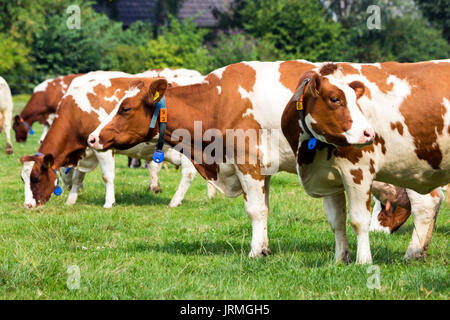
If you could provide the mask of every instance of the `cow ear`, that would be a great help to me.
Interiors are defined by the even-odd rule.
[[[359,81],[354,81],[350,83],[349,82],[349,86],[355,91],[357,99],[358,99],[362,96],[363,96],[365,91],[365,87],[363,83]]]
[[[320,90],[322,82],[322,76],[318,75],[320,74],[315,73],[312,77],[310,82],[309,89],[311,94],[316,97],[319,95]]]
[[[151,85],[150,86],[149,93],[148,98],[149,96],[150,103],[155,103],[160,101],[164,95],[166,90],[168,86],[167,80],[163,79],[158,79],[154,81],[153,81]]]
[[[54,159],[53,155],[49,154],[48,154],[44,156],[42,165],[42,169],[46,170],[52,167],[54,163]]]
[[[24,156],[20,157],[20,162],[21,160],[22,166],[25,162],[34,161],[35,161],[35,157],[33,156],[32,156],[26,155],[28,156]]]

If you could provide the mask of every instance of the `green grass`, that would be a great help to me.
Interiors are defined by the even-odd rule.
[[[449,299],[448,241],[450,209],[446,204],[441,210],[426,261],[404,261],[403,257],[412,233],[412,219],[394,235],[370,234],[374,263],[380,267],[381,287],[373,290],[367,289],[367,266],[351,265],[335,265],[334,260],[334,238],[326,219],[321,200],[308,197],[299,185],[296,175],[282,173],[272,178],[269,234],[272,256],[259,259],[249,259],[251,224],[244,211],[242,198],[228,199],[221,195],[212,200],[206,200],[206,184],[199,176],[195,179],[182,206],[168,210],[167,205],[178,184],[180,173],[173,168],[161,171],[162,195],[147,194],[148,172],[142,169],[127,169],[125,156],[117,156],[116,173],[116,206],[109,210],[103,209],[104,188],[99,169],[87,175],[78,203],[71,207],[65,205],[67,191],[60,197],[54,197],[42,208],[30,210],[23,209],[23,184],[20,178],[21,165],[18,157],[36,152],[41,127],[35,124],[36,134],[25,144],[14,144],[14,155],[6,156],[3,152],[5,141],[4,134],[0,136],[0,283],[0,298],[7,299]],[[77,265],[81,272],[81,289],[72,291],[67,288],[67,267]],[[356,241],[353,231],[348,227],[349,240],[353,262],[355,259]],[[25,103],[16,101],[16,107],[19,111]]]

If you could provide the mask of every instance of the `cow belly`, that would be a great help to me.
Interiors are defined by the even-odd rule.
[[[242,187],[238,177],[236,174],[236,168],[234,164],[220,164],[217,174],[217,179],[209,180],[210,183],[214,185],[217,189],[225,195],[225,196],[233,198],[238,196],[243,193]]]

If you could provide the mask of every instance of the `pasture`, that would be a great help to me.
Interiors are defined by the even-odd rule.
[[[281,173],[272,178],[270,202],[269,237],[272,255],[262,259],[249,259],[251,224],[244,211],[242,196],[231,200],[219,194],[212,201],[206,198],[206,182],[197,175],[181,207],[173,209],[166,208],[180,180],[180,173],[172,166],[160,173],[162,194],[155,195],[146,192],[149,178],[147,169],[128,169],[126,156],[116,156],[116,206],[108,210],[103,209],[104,187],[99,168],[87,175],[77,205],[70,207],[65,205],[67,190],[59,197],[54,197],[43,207],[29,211],[23,208],[23,184],[20,178],[21,166],[19,156],[35,153],[42,127],[35,123],[35,134],[24,144],[14,144],[14,154],[10,156],[0,153],[0,299],[7,299],[397,299],[449,299],[450,289],[448,261],[450,253],[449,241],[450,207],[445,203],[439,214],[426,261],[404,261],[403,256],[410,240],[413,227],[411,218],[396,234],[390,235],[372,233],[370,237],[374,264],[380,267],[380,289],[369,289],[366,284],[369,277],[368,266],[334,264],[334,236],[328,224],[321,200],[306,196],[295,175]],[[67,286],[67,268],[73,264],[80,268],[80,289],[70,290]],[[356,237],[347,223],[349,241],[353,262],[356,254]],[[29,96],[15,96],[15,115],[24,107]],[[0,146],[6,145],[3,133],[0,137]]]

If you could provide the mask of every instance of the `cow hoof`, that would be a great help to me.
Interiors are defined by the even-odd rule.
[[[424,258],[426,254],[420,249],[408,249],[404,257],[404,259],[409,260],[419,260]]]
[[[157,194],[162,192],[162,190],[160,186],[151,186],[149,185],[147,189],[147,191],[152,192],[156,194]]]
[[[105,203],[104,207],[105,209],[109,209],[113,207],[115,204],[115,202],[111,203],[112,204]]]
[[[249,257],[252,258],[262,257],[267,256],[271,254],[271,250],[267,247],[268,248],[264,248],[259,251],[255,251],[253,250],[249,253]]]
[[[9,155],[13,153],[13,150],[11,145],[9,144],[7,144],[5,149],[5,153]]]
[[[336,262],[338,263],[349,264],[351,263],[351,258],[350,253],[347,249],[341,256],[337,256],[336,258]]]
[[[169,208],[173,208],[177,207],[181,205],[181,201],[179,202],[170,202],[168,206]]]

